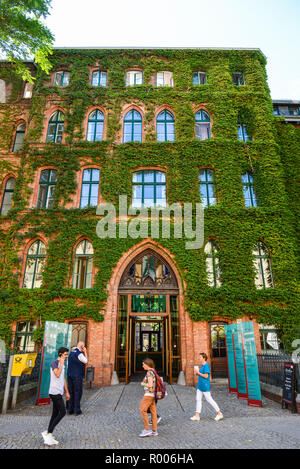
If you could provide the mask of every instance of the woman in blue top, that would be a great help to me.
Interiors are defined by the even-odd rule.
[[[200,353],[200,362],[201,366],[200,371],[197,366],[194,369],[195,374],[199,375],[196,394],[196,411],[195,415],[190,419],[193,421],[200,421],[200,415],[202,407],[202,396],[204,395],[208,403],[212,405],[212,407],[216,410],[217,414],[214,421],[218,421],[223,419],[223,415],[220,410],[219,406],[217,404],[212,398],[210,391],[210,367],[207,361],[207,355],[204,353]]]

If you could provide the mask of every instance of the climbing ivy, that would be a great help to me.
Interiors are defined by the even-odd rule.
[[[222,287],[208,288],[203,249],[185,250],[185,238],[175,239],[172,230],[170,239],[160,237],[157,242],[172,254],[185,286],[185,307],[194,321],[209,321],[215,317],[228,320],[248,315],[261,323],[279,325],[287,345],[292,341],[299,323],[297,304],[296,172],[294,165],[299,149],[299,130],[286,125],[273,116],[271,99],[266,79],[265,58],[259,51],[205,50],[56,50],[51,58],[53,70],[66,69],[71,72],[70,84],[65,88],[54,87],[45,73],[38,69],[33,96],[29,110],[26,136],[22,150],[10,158],[9,148],[16,119],[25,105],[16,92],[9,104],[0,105],[1,120],[0,143],[5,156],[0,165],[1,181],[11,166],[18,175],[12,210],[2,220],[1,231],[0,336],[9,343],[11,339],[11,323],[21,318],[39,320],[41,325],[47,320],[63,320],[81,317],[102,321],[107,297],[107,284],[120,257],[142,239],[101,239],[97,237],[96,226],[99,219],[94,208],[65,208],[65,204],[74,200],[78,172],[83,164],[97,165],[101,171],[100,189],[103,200],[117,205],[119,194],[127,194],[129,205],[132,193],[131,172],[140,167],[148,166],[166,169],[168,203],[185,202],[200,203],[198,171],[202,166],[215,169],[215,188],[218,204],[205,209],[205,240],[215,237],[220,247],[220,265],[222,272]],[[47,240],[47,259],[41,289],[27,290],[18,288],[24,259],[22,253],[28,242],[40,235]],[[87,236],[93,243],[97,273],[92,289],[76,290],[70,287],[74,243],[82,236]],[[53,209],[41,210],[30,207],[31,191],[37,169],[52,165],[58,172]],[[260,290],[255,289],[252,250],[260,239],[266,244],[272,256],[272,266],[276,288]],[[121,144],[121,112],[125,104],[136,104],[144,109],[144,142]],[[65,110],[65,144],[43,144],[44,118],[50,99],[53,106],[59,106]],[[83,125],[90,108],[99,105],[106,110],[106,139],[100,143],[87,142]],[[175,115],[176,142],[156,142],[155,112],[166,104]],[[213,138],[203,141],[194,138],[194,113],[202,106],[211,115]],[[253,170],[259,208],[244,208],[241,174]],[[154,74],[162,70],[173,71],[175,88],[157,88],[149,83]],[[90,70],[98,66],[102,70],[108,70],[108,87],[91,87]],[[125,71],[131,68],[143,69],[144,85],[125,87]],[[253,141],[246,142],[237,141],[237,121],[239,117],[245,123]],[[206,72],[208,80],[206,85],[193,86],[192,73],[199,70]],[[246,86],[235,87],[232,83],[231,72],[244,72]],[[41,328],[35,334],[36,341],[41,339]]]

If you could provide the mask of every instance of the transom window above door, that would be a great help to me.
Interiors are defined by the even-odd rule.
[[[153,288],[162,289],[178,289],[178,286],[176,278],[172,270],[164,260],[150,249],[149,249],[138,256],[127,268],[123,274],[120,282],[119,289],[133,288],[142,289],[148,289]],[[160,301],[158,296],[156,301],[154,296],[152,298],[155,304]],[[136,301],[144,301],[144,298],[139,297]],[[164,310],[163,302],[161,306]],[[162,297],[161,301],[165,301]]]

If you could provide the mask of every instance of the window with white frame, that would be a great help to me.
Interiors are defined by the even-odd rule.
[[[174,86],[173,73],[169,71],[160,71],[162,72],[157,72],[156,77],[156,85],[157,87],[164,86],[168,86],[172,87]]]
[[[59,71],[55,73],[54,81],[54,85],[60,87],[65,87],[69,85],[70,76],[70,72],[66,71]]]
[[[259,242],[253,251],[254,260],[255,278],[255,284],[257,289],[274,288],[274,283],[272,270],[271,263],[271,258],[268,249],[264,243]]]
[[[207,282],[210,287],[221,287],[221,272],[219,264],[219,256],[220,250],[215,240],[209,240],[206,244],[204,248],[205,258],[206,256],[206,264]]]
[[[73,274],[73,288],[78,289],[92,288],[92,282],[93,262],[94,252],[92,244],[86,238],[77,245],[75,252]]]
[[[130,86],[139,85],[143,84],[143,73],[142,71],[130,70],[132,71],[127,71],[126,74],[125,82],[126,86]]]
[[[28,251],[23,282],[23,288],[32,289],[36,288],[40,288],[42,284],[42,275],[46,259],[46,246],[42,241],[38,240],[32,243]]]
[[[101,86],[106,87],[107,85],[107,72],[105,71],[95,70],[97,71],[93,71],[92,74],[91,85],[96,87]]]
[[[195,135],[198,140],[203,140],[207,139],[211,137],[211,129],[210,118],[209,114],[205,111],[204,110],[200,110],[196,113],[195,118]]]

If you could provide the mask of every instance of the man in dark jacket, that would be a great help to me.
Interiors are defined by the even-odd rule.
[[[70,399],[68,403],[68,413],[78,415],[82,414],[80,406],[80,402],[82,395],[83,381],[85,369],[85,365],[88,361],[86,348],[84,342],[79,342],[76,348],[73,348],[70,354],[68,360],[68,370],[67,374],[69,394],[70,394]]]

